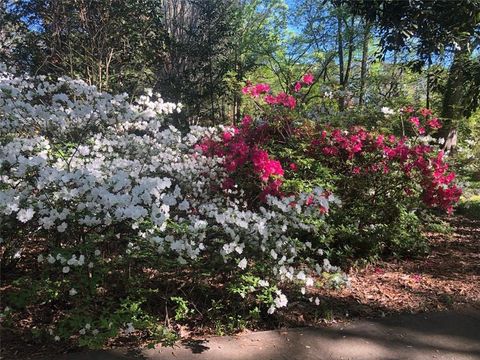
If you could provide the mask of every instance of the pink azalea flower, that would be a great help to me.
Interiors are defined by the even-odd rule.
[[[245,115],[243,118],[242,123],[242,127],[247,127],[251,124],[252,120],[252,117],[249,115]]]
[[[229,142],[232,138],[233,137],[232,133],[231,133],[227,131],[225,131],[222,135],[223,141],[225,142]]]
[[[304,81],[302,82],[306,84],[309,85],[313,84],[314,80],[314,78],[313,74],[309,73],[308,73],[304,75],[302,80]]]
[[[428,126],[433,129],[438,129],[442,127],[442,125],[439,121],[438,118],[434,118],[430,120],[427,123]]]
[[[420,108],[420,113],[422,116],[427,117],[428,115],[432,115],[432,110],[431,110],[427,108],[422,108],[421,110]]]
[[[410,120],[410,122],[418,128],[420,126],[420,122],[418,117],[411,117]]]

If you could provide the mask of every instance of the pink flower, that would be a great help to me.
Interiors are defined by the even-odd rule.
[[[242,123],[242,127],[247,127],[251,124],[252,120],[252,117],[249,115],[245,115],[243,118]]]
[[[313,74],[309,73],[308,73],[304,75],[302,80],[304,81],[302,82],[306,84],[309,85],[313,84],[314,80],[314,78]]]
[[[267,104],[272,105],[278,104],[278,102],[277,97],[275,97],[271,95],[266,95],[264,99]]]
[[[283,105],[285,107],[289,107],[287,108],[294,109],[296,106],[296,101],[294,97],[286,94],[287,93],[281,92],[276,97],[276,103],[279,104]]]
[[[248,83],[246,84],[248,85],[243,88],[242,89],[242,93],[246,95],[249,94],[253,97],[257,97],[262,94],[266,93],[270,91],[270,87],[269,85],[265,83],[261,83],[254,85]]]
[[[226,160],[224,164],[225,169],[229,172],[234,172],[237,168],[237,164],[235,160],[226,161],[228,160],[226,159],[224,160]]]
[[[321,214],[325,214],[328,213],[328,209],[325,207],[321,205],[320,207],[319,205],[319,211]]]
[[[337,148],[333,147],[326,147],[322,149],[322,153],[325,155],[330,156],[334,156],[338,155],[339,152]]]
[[[427,108],[422,108],[421,110],[420,108],[420,113],[422,116],[427,117],[428,115],[432,115],[432,110],[431,110]]]
[[[225,131],[222,135],[223,141],[225,142],[229,142],[232,138],[233,137],[232,133],[231,133],[227,131]]]
[[[294,163],[290,163],[289,167],[290,167],[291,170],[295,172],[298,171],[298,166]]]
[[[410,120],[410,122],[418,128],[420,126],[420,122],[418,117],[411,117]]]
[[[284,172],[282,167],[279,161],[269,159],[268,153],[266,151],[258,149],[254,149],[252,153],[252,161],[254,166],[254,170],[260,177],[261,181],[266,181],[272,176],[283,176]]]
[[[264,83],[261,83],[254,86],[253,87],[251,91],[251,95],[255,97],[257,97],[262,94],[266,93],[271,90],[269,85]]]
[[[431,120],[427,121],[427,125],[431,128],[434,129],[438,129],[442,127],[442,125],[439,121],[438,118],[432,118]]]
[[[360,167],[354,167],[352,171],[353,174],[360,174],[361,170]]]
[[[264,189],[260,195],[260,199],[265,202],[267,195],[282,196],[284,196],[283,195],[280,190],[281,184],[282,186],[282,182],[280,179],[276,179],[272,181],[264,188]]]
[[[226,178],[223,182],[222,184],[222,188],[226,190],[233,188],[235,184],[234,180],[231,178]]]
[[[302,86],[303,85],[299,82],[296,82],[295,87],[294,85],[294,90],[295,92],[299,92],[301,90]]]
[[[376,140],[375,143],[376,146],[380,148],[383,146],[384,141],[384,137],[383,135],[379,135]]]

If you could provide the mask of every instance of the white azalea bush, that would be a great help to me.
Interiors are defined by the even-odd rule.
[[[166,341],[175,339],[169,319],[173,312],[179,321],[188,317],[200,322],[233,309],[243,310],[252,317],[274,312],[287,305],[288,300],[283,290],[290,282],[309,300],[308,287],[314,285],[314,276],[336,271],[324,257],[322,251],[305,240],[309,234],[321,231],[323,220],[315,206],[327,209],[334,197],[317,188],[313,193],[278,197],[268,196],[264,203],[252,204],[238,187],[227,189],[221,187],[227,177],[221,156],[206,156],[194,146],[204,138],[218,136],[217,129],[194,127],[185,135],[167,123],[169,115],[182,109],[180,104],[167,103],[151,92],[131,102],[127,95],[113,95],[101,92],[81,81],[63,78],[51,83],[43,77],[15,76],[3,66],[0,70],[0,228],[3,274],[12,285],[3,301],[4,321],[36,311],[41,312],[44,326],[36,331],[55,340],[76,340],[82,345],[96,347],[117,336],[136,333]]]

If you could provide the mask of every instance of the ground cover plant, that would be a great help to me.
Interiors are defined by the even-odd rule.
[[[290,93],[274,93],[267,84],[248,84],[242,92],[256,102],[261,112],[246,114],[239,126],[193,127],[182,133],[166,121],[169,115],[182,109],[180,104],[167,103],[151,92],[131,103],[126,95],[109,95],[79,80],[60,78],[54,83],[41,76],[14,75],[3,66],[0,79],[1,133],[0,163],[1,167],[0,198],[2,253],[2,272],[8,279],[1,322],[14,328],[17,321],[33,320],[32,336],[41,341],[57,341],[97,348],[132,334],[151,342],[173,343],[178,337],[179,325],[187,323],[200,327],[210,323],[220,334],[261,322],[287,306],[290,298],[319,306],[321,300],[314,295],[316,287],[341,287],[349,284],[346,275],[329,261],[389,254],[415,254],[422,245],[418,214],[431,207],[450,212],[461,194],[442,154],[424,134],[441,126],[428,109],[402,111],[413,135],[400,137],[353,128],[348,130],[317,126],[301,115],[301,96],[315,80],[309,73],[293,85]]]

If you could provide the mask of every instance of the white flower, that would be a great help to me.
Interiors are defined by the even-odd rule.
[[[70,267],[69,266],[65,266],[62,268],[62,272],[66,274],[67,273],[70,271]]]
[[[60,337],[57,335],[54,337],[54,341],[58,342],[59,340],[60,342]]]
[[[83,328],[79,331],[80,335],[85,335],[86,334],[86,330],[87,329]]]
[[[64,221],[62,224],[57,227],[57,231],[62,233],[63,231],[64,233],[67,227],[67,225]]]
[[[287,305],[288,301],[287,297],[282,293],[281,292],[277,292],[277,296],[274,300],[274,303],[277,309],[278,308],[284,307]]]
[[[101,252],[101,251],[97,249],[94,251],[94,255],[96,256],[100,256]]]
[[[92,333],[94,336],[98,335],[99,331],[98,329],[94,329],[92,332]]]
[[[76,255],[72,255],[72,259],[71,257],[67,262],[67,264],[73,266],[77,265],[78,261],[76,258]]]
[[[84,328],[87,330],[90,330],[91,326],[90,323],[87,323]]]
[[[127,323],[127,327],[124,331],[127,335],[132,333],[136,330],[135,329],[132,323]]]
[[[395,111],[392,109],[388,107],[383,107],[382,106],[381,111],[385,116],[387,116],[395,114]]]
[[[32,208],[27,208],[29,209],[23,209],[19,210],[17,214],[17,218],[20,222],[25,223],[32,219],[35,212]]]
[[[297,276],[297,279],[301,280],[305,280],[306,278],[306,276],[304,272],[302,271],[301,271],[297,274],[296,278]]]
[[[87,146],[79,146],[78,149],[79,154],[83,156],[89,155],[90,151],[89,147]]]
[[[183,201],[178,205],[178,209],[182,211],[188,210],[189,206],[189,202],[185,200]]]
[[[273,259],[277,259],[278,256],[274,249],[273,248],[270,252],[270,254]]]
[[[71,288],[69,291],[69,295],[72,296],[74,296],[78,293],[76,289],[75,288]]]
[[[247,261],[246,258],[244,258],[238,263],[238,267],[243,270],[245,269],[247,265]]]
[[[316,297],[315,300],[315,305],[317,305],[317,307],[320,303],[320,301],[318,297]]]
[[[259,280],[258,285],[262,287],[267,287],[269,286],[269,282],[265,280],[261,280],[263,279]]]
[[[37,259],[38,263],[40,263],[44,261],[44,257],[41,253],[40,255],[38,255]]]

